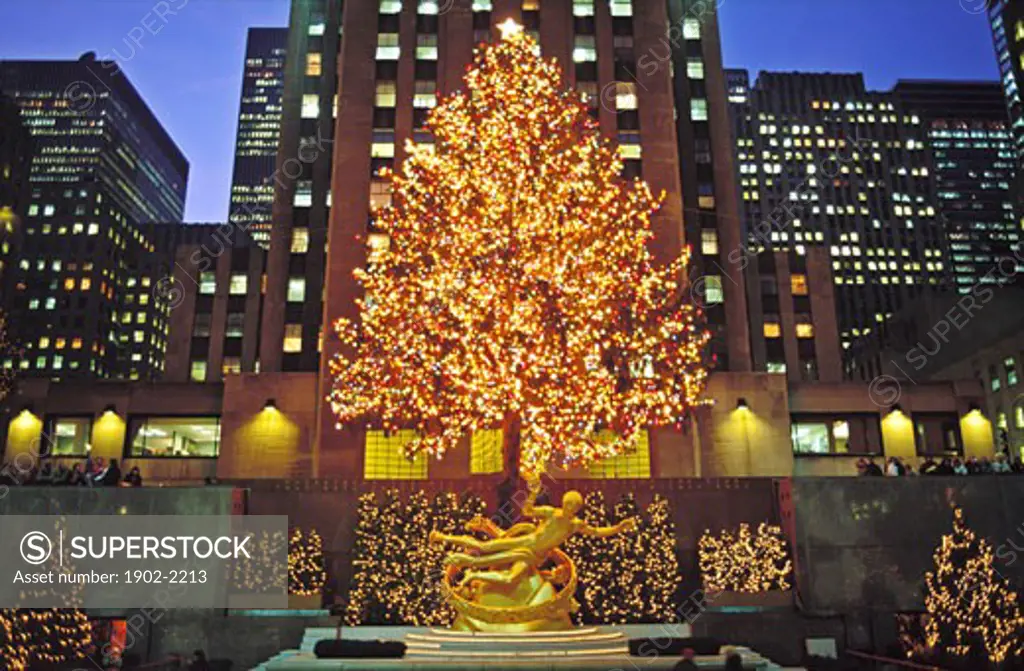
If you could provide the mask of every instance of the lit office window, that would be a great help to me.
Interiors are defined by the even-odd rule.
[[[804,296],[808,295],[807,276],[803,274],[793,274],[791,277],[791,291],[794,296]]]
[[[221,430],[220,417],[168,417],[148,416],[132,418],[129,424],[129,457],[162,458],[213,458],[218,456]]]
[[[632,4],[631,0],[610,0],[609,7],[611,16],[616,17],[627,17],[632,16],[633,12]]]
[[[239,313],[228,313],[226,318],[225,337],[230,338],[240,338],[244,336],[245,313],[237,312]]]
[[[716,255],[719,253],[718,234],[716,229],[701,229],[701,250],[703,254],[710,255]]]
[[[701,36],[701,24],[699,19],[692,17],[688,17],[684,19],[683,28],[683,35],[685,39],[698,40]]]
[[[295,207],[312,207],[312,180],[300,180],[296,183],[296,187],[293,201]]]
[[[193,337],[209,337],[211,333],[212,317],[211,313],[200,313],[195,316],[192,333]]]
[[[287,292],[287,302],[302,302],[305,298],[306,281],[304,277],[290,277],[288,281]]]
[[[211,295],[215,293],[216,289],[216,278],[215,273],[211,271],[211,272],[200,272],[199,293],[205,295]]]
[[[376,52],[376,60],[398,60],[400,55],[399,40],[399,33],[380,33],[378,36],[378,44]]]
[[[702,98],[691,99],[691,119],[697,121],[706,121],[708,117],[707,104],[707,100]]]
[[[574,42],[573,59],[575,63],[588,62],[595,62],[597,59],[596,38],[592,35],[575,35]]]
[[[323,36],[325,32],[325,24],[322,20],[311,24],[308,29],[308,36]]]
[[[383,15],[389,15],[400,14],[402,6],[402,0],[381,0],[379,7],[379,13]]]
[[[238,357],[224,357],[222,365],[222,376],[233,375],[241,374],[241,359]]]
[[[808,315],[797,315],[795,327],[796,337],[802,339],[814,338],[814,333],[813,326]]]
[[[635,159],[641,159],[642,155],[641,144],[620,144],[618,148],[618,152],[621,159],[626,160]]]
[[[320,106],[319,103],[319,96],[315,94],[304,94],[302,98],[301,114],[301,118],[308,119],[315,119],[319,117]]]
[[[573,0],[573,15],[578,17],[587,16],[594,16],[594,4],[593,0]]]
[[[194,360],[191,362],[190,373],[190,379],[194,382],[205,382],[207,374],[207,362],[204,360]]]
[[[376,180],[372,180],[370,187],[370,202],[371,210],[375,210],[391,204],[392,187],[390,181]]]
[[[712,305],[724,303],[724,295],[721,276],[717,275],[708,275],[703,277],[704,283],[703,292],[705,305]]]
[[[308,53],[306,60],[306,76],[320,76],[322,73],[322,53]]]
[[[396,106],[397,88],[395,81],[381,81],[376,83],[375,100],[375,106],[383,108],[393,108]]]
[[[692,57],[687,59],[687,76],[692,79],[703,79],[705,75],[704,72],[704,65],[702,60],[698,57]]]
[[[306,227],[296,227],[292,229],[291,249],[291,253],[296,254],[300,254],[307,253],[309,246],[309,229]]]
[[[438,56],[438,37],[436,33],[422,34],[417,35],[416,59],[423,60],[437,60]]]
[[[229,293],[232,295],[245,295],[247,292],[247,286],[248,278],[246,274],[242,273],[234,273],[230,276],[229,287]]]
[[[777,338],[781,337],[781,327],[777,316],[771,316],[765,315],[765,319],[763,327],[763,334],[765,338]]]
[[[286,324],[283,345],[283,349],[284,353],[301,353],[302,349],[302,324]]]
[[[87,456],[92,426],[92,417],[73,417],[65,416],[50,418],[48,429],[42,440],[51,440],[52,456]]]
[[[439,11],[437,0],[419,0],[417,11],[418,14],[425,15],[437,15]]]
[[[413,104],[413,108],[426,109],[433,108],[436,104],[437,99],[436,92],[436,81],[417,80],[415,83],[415,90]]]
[[[395,147],[393,142],[375,142],[371,144],[371,156],[374,158],[393,158],[395,154]]]
[[[631,110],[636,110],[638,106],[637,85],[633,82],[616,82],[616,111]]]

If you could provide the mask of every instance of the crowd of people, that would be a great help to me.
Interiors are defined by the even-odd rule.
[[[76,463],[70,467],[64,463],[55,464],[48,461],[39,466],[35,464],[26,470],[15,464],[4,464],[0,469],[0,485],[72,486],[109,487],[115,486],[140,487],[143,481],[139,467],[133,467],[127,474],[123,474],[116,458],[107,460],[100,457],[88,457],[82,462]]]
[[[1024,463],[1019,457],[1011,460],[1005,453],[998,453],[993,459],[972,457],[964,459],[957,457],[939,457],[927,456],[920,463],[916,472],[913,466],[897,457],[890,457],[881,464],[876,463],[872,456],[859,459],[856,465],[859,476],[883,476],[894,477],[920,475],[981,475],[1024,474]]]

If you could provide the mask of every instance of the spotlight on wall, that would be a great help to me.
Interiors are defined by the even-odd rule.
[[[736,410],[749,410],[750,408],[748,403],[745,397],[740,397],[737,401]]]
[[[277,406],[276,399],[272,398],[268,398],[265,403],[264,410],[276,410]]]
[[[888,415],[892,415],[890,414],[898,413],[902,414],[902,407],[898,403],[891,405],[887,414]]]
[[[974,402],[971,402],[968,406],[968,412],[981,412],[981,409],[978,403]]]
[[[34,407],[32,403],[27,403],[22,406],[19,414],[25,414],[34,415]]]
[[[115,404],[109,404],[104,407],[103,412],[104,415],[109,414],[117,414],[117,409]]]

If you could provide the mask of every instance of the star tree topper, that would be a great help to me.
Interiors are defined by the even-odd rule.
[[[465,77],[465,89],[442,100],[426,121],[434,143],[407,144],[407,157],[397,174],[383,173],[392,183],[392,203],[375,212],[375,227],[389,242],[374,247],[366,268],[355,272],[365,291],[358,320],[339,319],[335,325],[343,346],[330,363],[333,387],[328,398],[340,425],[356,422],[386,430],[415,429],[418,437],[405,447],[409,456],[422,452],[438,457],[475,430],[504,427],[507,451],[521,449],[523,472],[536,475],[553,460],[566,467],[622,454],[646,427],[682,423],[702,400],[706,384],[705,348],[709,339],[699,307],[692,303],[687,278],[688,248],[670,265],[656,266],[647,248],[653,237],[651,217],[661,202],[643,181],[621,179],[622,164],[614,147],[602,138],[580,94],[565,90],[556,62],[539,57],[536,42],[511,20],[501,24],[502,41],[480,47]]]

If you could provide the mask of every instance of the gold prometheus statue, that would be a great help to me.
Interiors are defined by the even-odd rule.
[[[600,537],[606,537],[635,529],[637,520],[631,518],[609,527],[594,527],[576,516],[583,505],[583,498],[578,491],[565,492],[561,507],[537,506],[536,499],[540,489],[539,480],[531,480],[528,498],[522,509],[523,516],[536,521],[519,523],[506,530],[483,518],[475,518],[466,527],[471,531],[481,532],[491,537],[484,541],[472,536],[431,533],[429,541],[450,543],[468,551],[452,553],[445,558],[444,586],[458,615],[453,625],[454,629],[466,631],[507,632],[562,630],[572,627],[570,616],[578,606],[573,596],[576,588],[577,576],[574,563],[558,546],[576,533]]]

